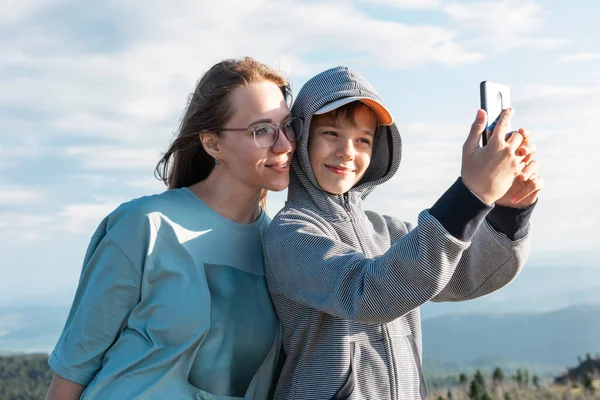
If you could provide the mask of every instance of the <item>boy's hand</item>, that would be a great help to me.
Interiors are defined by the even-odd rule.
[[[504,133],[513,114],[513,109],[509,108],[501,115],[485,147],[479,145],[481,134],[485,131],[487,117],[484,110],[478,110],[477,115],[467,139],[463,146],[461,175],[464,185],[484,202],[491,205],[505,196],[525,167],[523,151],[519,150],[524,140],[525,131],[521,129],[507,138]]]
[[[525,157],[522,161],[525,165],[521,173],[517,176],[508,192],[500,199],[496,201],[496,204],[508,207],[519,208],[526,208],[533,204],[537,199],[539,192],[543,187],[543,179],[539,174],[539,165],[536,154],[536,148],[532,141],[528,130],[522,130],[523,142],[517,151],[519,155],[524,155]]]

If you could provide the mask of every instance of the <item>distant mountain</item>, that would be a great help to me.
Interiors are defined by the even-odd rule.
[[[594,267],[590,266],[555,267],[526,265],[521,273],[517,276],[515,280],[503,288],[489,295],[477,299],[464,302],[448,303],[427,303],[421,309],[422,318],[426,319],[444,315],[461,313],[466,314],[495,313],[536,312],[546,312],[582,304],[600,304],[600,265]]]
[[[29,306],[27,307],[12,307],[0,308],[0,354],[8,354],[24,352],[30,353],[35,352],[41,352],[46,353],[50,352],[56,343],[65,323],[69,311],[69,307]]]
[[[423,339],[424,357],[436,359],[445,362],[469,362],[483,358],[505,360],[520,363],[534,363],[566,366],[575,364],[578,356],[600,353],[600,305],[588,305],[586,306],[575,306],[556,311],[536,314],[490,314],[441,316],[423,321]]]
[[[510,365],[537,364],[544,366],[564,367],[575,364],[578,356],[600,353],[600,268],[584,267],[565,268],[535,267],[525,269],[514,282],[497,292],[483,298],[460,303],[429,303],[422,307],[424,351],[424,358],[432,361],[436,368],[456,369],[458,363],[462,369],[466,363],[473,365],[478,362],[488,365],[500,362]],[[0,353],[35,352],[49,353],[56,343],[68,314],[69,306],[30,306],[26,307],[0,307]],[[591,305],[581,306],[572,305],[590,300]]]

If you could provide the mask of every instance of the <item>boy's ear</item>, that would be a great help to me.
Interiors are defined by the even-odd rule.
[[[219,137],[218,133],[215,131],[204,130],[199,133],[199,139],[206,152],[213,158],[219,158],[220,154]]]

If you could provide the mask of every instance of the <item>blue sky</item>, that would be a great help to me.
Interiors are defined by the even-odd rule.
[[[511,85],[516,115],[514,125],[527,127],[533,131],[546,184],[533,219],[534,245],[529,267],[565,266],[565,279],[572,264],[594,265],[600,273],[598,235],[600,189],[598,149],[600,145],[600,37],[595,16],[600,15],[600,3],[553,1],[469,1],[405,0],[263,1],[152,0],[77,2],[73,0],[0,0],[0,255],[0,305],[50,303],[57,305],[70,304],[89,237],[102,217],[123,201],[164,190],[153,176],[154,166],[175,132],[188,96],[202,72],[219,59],[249,55],[280,69],[291,79],[296,92],[313,73],[340,64],[355,68],[370,79],[390,107],[404,137],[404,161],[397,176],[370,196],[368,207],[415,222],[419,211],[431,205],[458,176],[462,144],[479,103],[478,82],[489,80]],[[274,214],[284,202],[285,192],[269,196],[269,213]]]

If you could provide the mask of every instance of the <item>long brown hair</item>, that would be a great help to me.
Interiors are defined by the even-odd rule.
[[[187,106],[180,124],[176,137],[157,165],[155,171],[156,177],[161,180],[171,189],[190,186],[207,178],[215,167],[215,161],[205,150],[199,138],[199,133],[204,130],[214,130],[225,125],[232,116],[234,111],[230,100],[230,93],[237,88],[264,81],[270,81],[279,86],[288,104],[291,96],[291,90],[287,79],[279,73],[265,65],[249,57],[239,59],[230,59],[219,62],[209,69],[197,83],[194,93],[190,95]],[[265,208],[267,191],[263,189],[260,200],[261,207]]]

